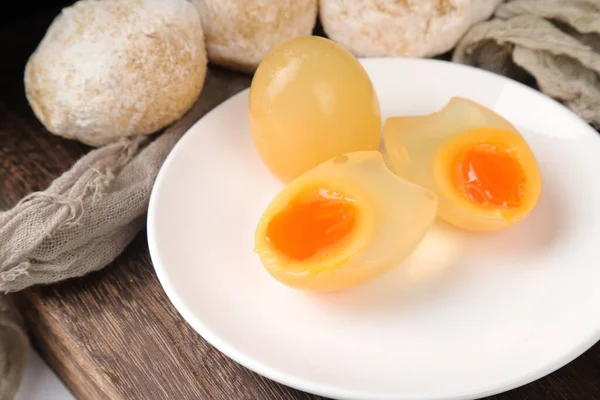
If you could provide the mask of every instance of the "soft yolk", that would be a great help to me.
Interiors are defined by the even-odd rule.
[[[454,178],[454,186],[465,196],[479,205],[510,209],[517,208],[521,205],[521,201],[526,182],[526,175],[522,166],[516,157],[510,153],[510,149],[495,145],[485,144],[479,144],[468,150],[458,161],[458,166]]]
[[[304,260],[337,243],[349,234],[355,225],[356,209],[352,202],[342,198],[331,199],[320,194],[307,201],[296,201],[291,203],[271,220],[267,229],[267,239],[280,251],[289,257],[296,260]]]

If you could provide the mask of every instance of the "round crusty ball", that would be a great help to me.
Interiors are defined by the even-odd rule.
[[[24,79],[27,98],[36,116],[51,133],[95,146],[101,146],[122,137],[151,134],[180,118],[194,103],[202,91],[207,69],[207,60],[201,21],[192,4],[185,0],[81,0],[63,10],[52,23],[39,45],[27,62]]]
[[[206,38],[206,43],[209,61],[217,65],[250,73],[254,72],[258,65],[270,50],[280,43],[294,37],[311,35],[316,23],[318,7],[316,0],[191,0],[200,13]]]
[[[496,7],[504,0],[405,0],[401,1],[391,0],[320,0],[320,17],[323,28],[328,37],[344,46],[356,56],[363,57],[407,56],[418,57],[428,57],[442,54],[452,49],[473,24],[490,18]]]

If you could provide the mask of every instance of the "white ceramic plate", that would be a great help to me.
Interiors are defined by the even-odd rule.
[[[538,159],[545,180],[542,197],[534,213],[520,225],[502,233],[486,236],[469,235],[437,225],[409,260],[391,272],[356,289],[335,294],[317,295],[289,289],[268,276],[253,251],[253,234],[261,213],[282,187],[262,164],[252,144],[247,118],[248,91],[241,92],[215,109],[192,127],[169,155],[156,181],[149,208],[148,233],[151,256],[160,281],[173,304],[192,327],[219,350],[246,367],[283,384],[312,393],[343,399],[470,399],[504,391],[540,378],[574,359],[600,339],[600,136],[564,107],[533,90],[515,82],[481,70],[440,61],[416,59],[362,59],[380,98],[383,116],[431,112],[439,109],[454,95],[466,96],[491,108],[513,122],[522,131]]]

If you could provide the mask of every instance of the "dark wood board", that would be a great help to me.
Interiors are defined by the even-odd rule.
[[[15,295],[25,316],[32,343],[78,399],[181,399],[250,400],[323,399],[275,383],[259,376],[228,359],[196,334],[179,315],[167,299],[154,273],[148,253],[145,232],[141,232],[121,256],[104,270],[50,286],[32,288]],[[9,208],[27,193],[44,188],[91,148],[75,142],[59,138],[48,133],[34,116],[25,99],[22,78],[26,61],[59,9],[53,9],[42,14],[0,28],[0,54],[5,54],[0,65],[0,209]],[[494,400],[584,400],[600,399],[600,343],[578,359],[550,375],[524,387],[490,398]],[[202,101],[215,105],[249,82],[250,77],[211,67]]]

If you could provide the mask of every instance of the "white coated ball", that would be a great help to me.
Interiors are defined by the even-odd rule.
[[[246,72],[253,72],[268,52],[279,44],[294,37],[311,35],[316,23],[318,6],[316,0],[191,0],[197,8],[201,16],[206,39],[206,43],[209,60],[214,64]]]
[[[56,17],[26,65],[24,80],[27,98],[36,116],[49,131],[57,135],[78,140],[91,146],[101,146],[122,137],[151,134],[180,118],[193,104],[201,93],[206,75],[207,59],[200,17],[191,3],[185,0],[82,0],[66,8]]]

